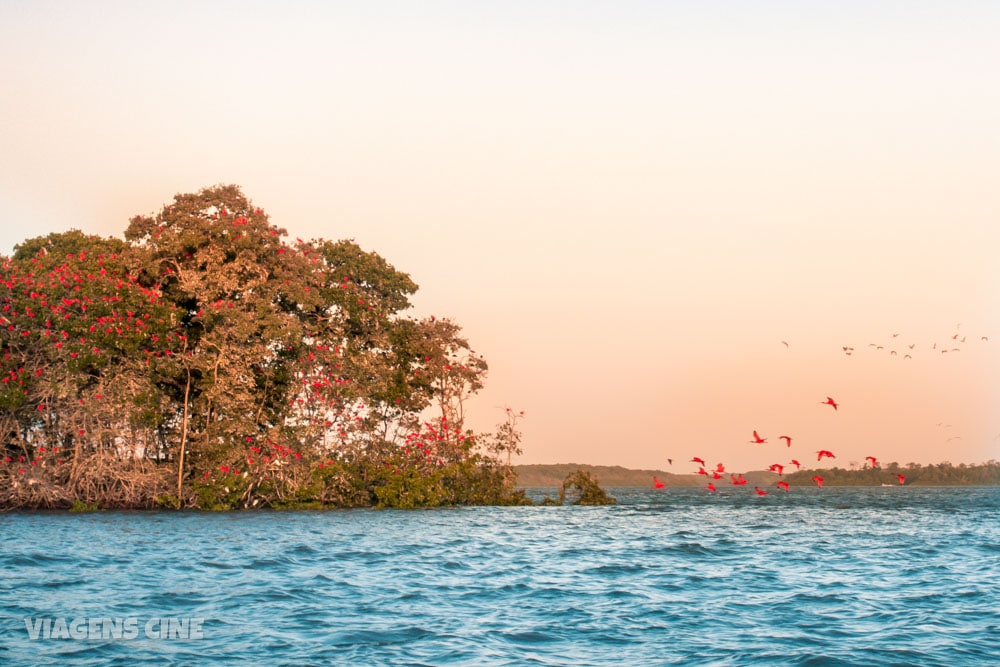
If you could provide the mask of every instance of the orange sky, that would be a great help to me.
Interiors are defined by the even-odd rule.
[[[1000,457],[1000,193],[1000,101],[994,76],[1000,69],[1000,7],[986,3],[908,3],[876,9],[863,2],[816,3],[497,3],[486,7],[458,2],[273,3],[187,2],[148,6],[108,1],[5,3],[0,12],[0,253],[26,238],[72,228],[120,236],[132,214],[155,212],[175,194],[219,183],[236,183],[294,237],[351,238],[382,255],[421,284],[414,313],[453,317],[492,366],[487,388],[472,405],[475,427],[490,427],[507,405],[525,411],[523,461],[612,464],[694,471],[693,455],[738,471],[833,450],[840,466],[873,455],[886,462],[977,462]],[[837,413],[821,403],[829,394],[842,404]],[[770,442],[749,444],[754,428]]]

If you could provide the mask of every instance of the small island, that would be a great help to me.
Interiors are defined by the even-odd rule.
[[[0,509],[202,509],[400,507],[530,504],[509,464],[520,451],[519,413],[508,408],[494,433],[476,433],[465,427],[464,401],[483,387],[488,365],[463,336],[460,326],[446,317],[405,317],[417,283],[377,255],[348,240],[293,240],[234,185],[178,195],[156,215],[132,217],[122,239],[86,235],[76,230],[26,240],[0,262]]]

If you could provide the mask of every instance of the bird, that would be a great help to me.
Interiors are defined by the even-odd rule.
[[[835,458],[835,455],[831,452],[827,450],[819,450],[817,453],[817,461],[821,460],[825,456],[831,458]]]
[[[742,472],[738,476],[730,473],[731,480],[733,485],[746,485],[748,481],[744,478]]]
[[[709,482],[706,487],[707,490],[713,493],[715,493],[717,490],[714,484],[715,483]]]
[[[779,439],[782,439],[786,441],[786,446],[790,448],[792,439],[791,437],[786,435],[781,435],[783,436],[779,436]]]
[[[753,430],[753,436],[754,440],[750,441],[751,442],[758,444],[767,442],[767,439],[760,436],[756,430]]]
[[[691,462],[699,463],[702,467],[706,465],[704,460],[699,457],[692,457]]]
[[[812,477],[812,480],[816,483],[819,488],[822,488],[824,480],[822,476],[816,475]]]
[[[781,342],[784,346],[789,347],[789,343],[787,341],[783,340]]]
[[[877,461],[876,457],[872,456],[866,456],[864,460],[869,461],[871,462],[872,469],[878,467]]]
[[[755,489],[755,493],[759,496],[763,496],[767,495],[768,492],[762,489],[758,486],[756,486]]]
[[[901,474],[897,474],[897,477],[899,485],[903,485],[905,482],[905,475]]]
[[[798,460],[794,459],[790,461],[790,464],[795,465],[797,469],[801,469],[801,464]]]
[[[787,493],[789,490],[789,484],[786,480],[781,480],[775,485],[779,488],[781,488]]]
[[[779,476],[783,474],[783,465],[776,463],[769,466],[769,471],[776,472]]]
[[[831,405],[834,409],[835,410],[837,410],[838,406],[838,405],[833,398],[828,396],[826,400],[820,403],[827,405]]]
[[[667,461],[668,461],[668,465],[671,465],[672,467],[673,462],[672,458],[668,458]]]
[[[661,481],[655,476],[653,477],[654,487],[654,488],[658,489],[664,487],[664,483]]]

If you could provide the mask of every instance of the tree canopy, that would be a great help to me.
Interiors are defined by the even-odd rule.
[[[465,428],[465,401],[484,386],[488,368],[452,320],[406,316],[417,283],[379,256],[349,240],[291,239],[235,186],[225,185],[179,195],[155,215],[132,217],[122,239],[90,236],[76,230],[25,240],[9,258],[0,258],[0,426],[4,446],[0,462],[0,507],[65,507],[75,500],[104,506],[233,508],[263,506],[416,506],[438,504],[525,502],[514,489],[508,454],[520,438],[509,422],[494,435],[478,435]]]

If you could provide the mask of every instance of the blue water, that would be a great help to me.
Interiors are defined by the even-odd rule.
[[[463,508],[434,510],[224,513],[33,513],[0,515],[0,664],[492,665],[1000,665],[1000,488],[808,488],[760,497],[743,490],[713,496],[700,489],[613,490],[620,504],[612,507]],[[26,622],[131,617],[141,630],[150,618],[202,619],[202,637],[162,638],[142,632],[136,638],[30,638]]]

